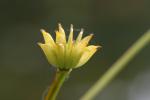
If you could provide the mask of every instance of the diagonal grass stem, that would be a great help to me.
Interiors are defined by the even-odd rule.
[[[144,47],[150,43],[150,30],[144,34],[124,53],[110,68],[92,87],[82,96],[80,100],[93,100],[93,98],[105,88],[108,84],[109,83],[113,80],[116,75],[118,75],[119,72],[125,68],[128,63],[141,51]]]

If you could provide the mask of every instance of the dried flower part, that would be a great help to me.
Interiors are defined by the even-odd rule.
[[[56,40],[54,41],[52,37],[49,33],[42,29],[41,31],[43,35],[45,43],[39,43],[37,44],[41,47],[49,62],[51,64],[56,67],[60,69],[70,69],[79,67],[83,65],[90,59],[100,46],[90,45],[88,45],[88,44],[91,39],[93,35],[94,34],[91,34],[83,38],[82,37],[83,33],[83,29],[82,28],[79,34],[76,39],[77,40],[73,40],[73,25],[71,25],[70,29],[70,33],[67,41],[66,39],[66,35],[64,30],[61,25],[62,24],[58,24],[58,31],[54,32],[56,33]]]

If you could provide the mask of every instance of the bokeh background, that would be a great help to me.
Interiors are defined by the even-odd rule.
[[[85,28],[85,36],[90,33],[94,33],[94,38],[91,43],[103,45],[103,49],[99,50],[91,60],[81,68],[74,70],[71,75],[68,81],[64,85],[59,93],[58,100],[78,100],[115,61],[121,56],[123,52],[145,32],[150,28],[150,0],[0,0],[0,68],[0,100],[42,100],[42,96],[44,96],[46,89],[49,85],[53,78],[55,69],[49,65],[43,54],[37,44],[38,41],[43,41],[43,39],[39,29],[43,28],[50,32],[54,37],[54,32],[57,28],[57,23],[61,22],[66,31],[67,34],[69,31],[70,24],[73,24],[75,29],[75,35],[79,32],[80,28]],[[123,71],[109,84],[107,88],[94,99],[97,100],[150,100],[150,44],[137,55],[135,59],[131,61]]]

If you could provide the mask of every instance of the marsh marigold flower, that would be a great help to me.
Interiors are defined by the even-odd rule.
[[[41,47],[49,62],[51,64],[56,67],[60,69],[68,69],[77,68],[85,64],[92,56],[97,50],[100,46],[90,45],[88,45],[89,41],[90,41],[93,35],[94,34],[91,34],[83,38],[82,37],[83,33],[83,29],[82,28],[78,35],[76,39],[77,40],[73,40],[73,25],[71,25],[70,29],[70,33],[67,41],[66,36],[66,35],[64,30],[61,25],[62,24],[58,24],[58,31],[54,32],[56,33],[56,40],[54,41],[52,37],[49,33],[42,29],[41,31],[43,35],[45,43],[39,43],[37,44]]]

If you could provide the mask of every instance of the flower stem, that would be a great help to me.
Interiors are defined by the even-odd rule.
[[[84,97],[81,97],[81,100],[93,100],[94,97],[105,88],[112,79],[114,79],[115,76],[126,66],[129,62],[130,61],[143,49],[146,45],[150,43],[150,30],[144,34],[124,53],[110,68],[95,84],[82,96]]]
[[[52,83],[45,98],[45,100],[56,100],[57,95],[66,78],[68,78],[69,74],[70,74],[71,70],[58,70],[57,69],[56,74]]]

